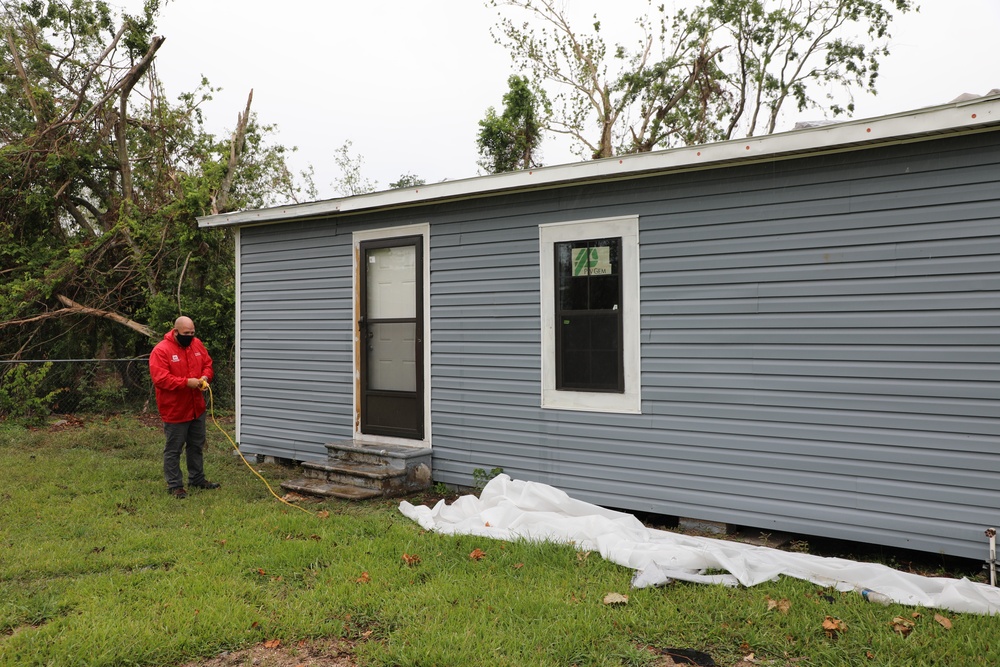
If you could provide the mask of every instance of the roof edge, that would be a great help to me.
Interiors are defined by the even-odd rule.
[[[592,180],[613,180],[692,169],[718,168],[743,162],[889,144],[916,137],[932,138],[945,134],[960,134],[1000,124],[1000,94],[868,119],[860,119],[757,137],[525,170],[320,201],[197,217],[200,227],[244,226],[424,205],[451,200],[571,185]]]

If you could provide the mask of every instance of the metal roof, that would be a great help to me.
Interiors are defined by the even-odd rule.
[[[757,137],[525,170],[300,204],[198,217],[200,227],[245,226],[308,219],[337,217],[381,210],[405,208],[512,193],[567,187],[585,183],[632,179],[679,172],[721,168],[738,164],[777,160],[933,139],[940,136],[972,133],[1000,129],[1000,95],[990,95],[968,100],[960,100],[944,105],[868,119],[855,120]]]

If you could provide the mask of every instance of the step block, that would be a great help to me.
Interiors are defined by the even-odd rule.
[[[355,485],[360,487],[384,490],[404,486],[407,472],[406,468],[393,468],[383,465],[353,461],[332,460],[327,462],[302,462],[303,475],[308,478],[319,479],[336,484]]]
[[[325,461],[309,461],[301,463],[303,478],[282,483],[281,487],[304,494],[355,499],[399,496],[430,488],[432,481],[432,451],[428,448],[397,445],[376,445],[357,443],[352,440],[326,444],[329,458]]]
[[[372,444],[358,443],[354,441],[342,441],[326,444],[329,458],[344,461],[352,461],[362,463],[383,464],[393,468],[404,468],[411,467],[420,462],[425,462],[429,467],[431,458],[431,450],[428,448],[399,445]]]
[[[306,495],[324,497],[330,497],[348,500],[365,500],[380,497],[384,494],[379,490],[364,488],[351,485],[335,484],[328,481],[303,477],[298,479],[284,481],[280,484],[283,489]]]

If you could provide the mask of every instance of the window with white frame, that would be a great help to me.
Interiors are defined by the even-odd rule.
[[[542,408],[633,413],[641,412],[640,382],[638,224],[637,215],[581,222],[540,225],[541,310],[542,322]]]

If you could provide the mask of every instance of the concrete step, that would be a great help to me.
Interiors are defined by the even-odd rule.
[[[381,497],[383,495],[381,490],[341,484],[336,484],[323,480],[303,477],[282,482],[281,487],[286,490],[306,495],[324,497],[330,497],[348,500],[363,500]]]
[[[359,463],[384,464],[394,468],[402,468],[413,467],[420,462],[429,464],[432,451],[428,448],[400,445],[372,444],[360,443],[350,440],[328,443],[326,446],[330,460],[354,461]]]
[[[383,489],[400,486],[404,483],[407,472],[406,468],[392,468],[385,464],[381,465],[354,461],[332,460],[325,462],[302,462],[303,473],[306,478],[319,479],[336,484],[353,485],[365,488]]]
[[[301,463],[303,478],[281,483],[282,488],[299,493],[318,496],[356,499],[399,496],[429,488],[432,482],[431,464],[432,454],[429,448],[389,445],[373,445],[344,441],[327,444],[329,459],[319,462],[309,461]]]

